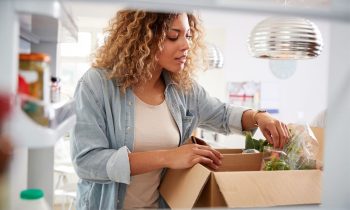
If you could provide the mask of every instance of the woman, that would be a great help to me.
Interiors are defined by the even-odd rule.
[[[123,10],[117,13],[116,17],[110,22],[109,35],[104,44],[97,52],[93,67],[81,79],[76,90],[77,123],[74,130],[72,145],[72,155],[75,168],[81,180],[78,185],[78,200],[77,209],[121,209],[166,207],[159,197],[158,188],[164,168],[181,169],[192,167],[196,163],[205,164],[214,169],[220,167],[222,155],[217,151],[207,146],[183,143],[197,126],[226,134],[256,129],[258,124],[267,139],[277,147],[282,147],[286,142],[289,134],[286,125],[274,119],[268,114],[241,107],[233,107],[209,96],[191,77],[201,60],[202,36],[198,20],[193,14],[170,14]]]

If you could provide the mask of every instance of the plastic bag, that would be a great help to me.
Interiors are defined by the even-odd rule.
[[[289,165],[290,169],[295,170],[312,169],[316,169],[316,156],[318,152],[319,148],[318,142],[309,125],[305,124],[303,125],[289,124],[288,127],[291,133],[291,137],[288,143],[284,146],[283,151],[286,153],[285,162]]]
[[[290,168],[288,164],[285,160],[287,156],[287,155],[283,150],[274,148],[271,146],[264,146],[263,151],[263,159],[262,170],[270,171],[277,170],[290,170]]]
[[[289,141],[282,150],[274,148],[265,140],[261,139],[254,139],[249,131],[244,134],[246,135],[245,148],[246,150],[250,149],[254,149],[258,151],[263,152],[263,170],[298,170],[322,168],[316,160],[316,156],[319,150],[319,146],[318,142],[309,125],[307,124],[289,124],[288,127],[290,131],[291,135]]]

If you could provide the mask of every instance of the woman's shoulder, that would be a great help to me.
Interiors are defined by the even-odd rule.
[[[102,83],[107,81],[107,71],[103,69],[99,68],[91,67],[86,71],[80,80],[82,82],[89,84],[97,84]]]
[[[99,68],[91,67],[91,68],[87,70],[81,78],[78,84],[77,88],[89,89],[90,91],[94,92],[95,95],[100,96],[107,94],[111,94],[117,91],[118,90],[118,86],[116,86],[112,80],[108,78],[108,73],[106,70]]]
[[[203,87],[197,80],[193,79],[192,82],[190,92],[193,95],[197,95],[206,90]]]

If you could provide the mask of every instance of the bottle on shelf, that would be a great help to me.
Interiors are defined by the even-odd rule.
[[[51,77],[50,94],[50,98],[52,103],[56,103],[60,101],[60,88],[61,90],[60,83],[60,79],[57,77],[53,76]]]
[[[27,190],[23,190],[20,194],[20,200],[17,205],[15,209],[18,210],[51,210],[51,209],[48,204],[45,200],[43,191],[40,189],[25,189]]]

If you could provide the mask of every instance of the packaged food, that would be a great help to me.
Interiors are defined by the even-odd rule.
[[[60,79],[56,77],[52,76],[51,78],[50,93],[50,99],[52,103],[56,103],[60,101],[60,89],[61,91],[60,83]]]
[[[26,209],[27,210],[48,210],[52,209],[50,207],[44,198],[44,192],[40,189],[28,189],[21,191],[19,203],[18,201],[16,204],[15,210],[22,210]]]
[[[50,102],[49,89],[50,79],[50,75],[48,63],[50,59],[48,55],[41,53],[32,53],[28,54],[19,54],[19,74],[25,81],[29,86],[29,95],[39,100],[46,102]]]
[[[288,164],[286,163],[285,159],[287,156],[287,154],[282,150],[274,148],[271,146],[264,146],[263,151],[263,162],[262,167],[263,165],[263,170],[269,171],[278,170],[290,170],[290,168]]]
[[[311,129],[308,124],[301,125],[293,124],[289,124],[288,126],[291,132],[291,137],[288,143],[284,146],[284,150],[287,155],[286,160],[291,169],[296,170],[313,169],[317,169],[316,162],[316,156],[319,149],[319,145],[317,140]]]

